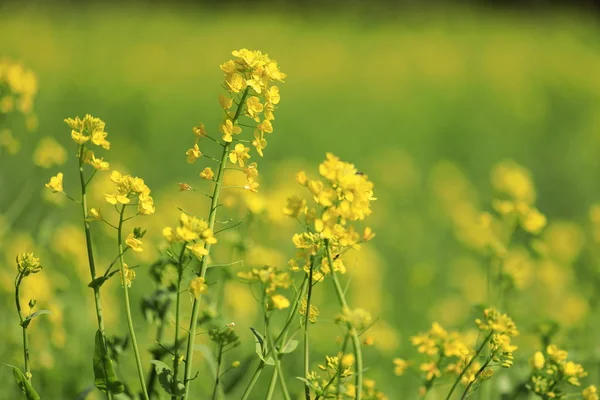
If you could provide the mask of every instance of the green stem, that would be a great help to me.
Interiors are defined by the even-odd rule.
[[[172,387],[173,393],[177,393],[177,389],[180,358],[179,353],[179,345],[180,315],[181,284],[183,276],[183,258],[187,244],[184,243],[180,252],[178,262],[178,277],[176,293],[175,324],[174,342],[173,347],[174,351],[173,370],[173,378]],[[177,396],[172,395],[170,400],[177,400]]]
[[[26,373],[26,377],[29,382],[31,382],[30,363],[30,359],[28,343],[27,328],[22,325],[24,319],[22,315],[20,302],[19,295],[19,290],[23,275],[19,273],[15,287],[15,298],[16,306],[19,316],[20,321],[22,328],[23,349],[24,361],[24,365]]]
[[[247,387],[242,396],[240,400],[247,400],[249,396],[257,382],[265,366],[265,362],[261,361],[260,362]]]
[[[347,325],[353,346],[356,365],[355,383],[356,391],[356,400],[361,400],[362,396],[363,380],[363,371],[362,373],[363,365],[362,354],[360,340],[357,331],[349,322]],[[340,284],[334,269],[333,259],[329,242],[329,240],[325,240],[325,242],[327,257],[331,272],[332,279],[339,302],[343,309],[350,309],[345,298],[345,294]]]
[[[464,400],[467,396],[471,387],[477,380],[481,374],[489,364],[491,361],[493,357],[493,355],[492,354],[486,361],[477,372],[474,377],[474,378],[466,387],[461,397],[461,400]]]
[[[339,358],[338,367],[338,371],[336,389],[336,399],[340,400],[344,397],[343,396],[341,392],[342,386],[341,376],[342,362],[344,356],[346,352],[347,346],[349,339],[349,334],[346,334],[343,343],[341,351],[341,357]]]
[[[217,400],[218,396],[219,389],[220,383],[220,370],[222,362],[223,351],[223,347],[225,347],[220,342],[219,347],[218,356],[216,369],[215,374],[215,382],[212,396],[212,400]]]
[[[269,319],[265,311],[265,323],[266,337],[269,347],[270,351],[274,351],[273,358],[275,365],[275,369],[279,375],[282,392],[285,400],[292,400],[288,390],[281,367],[281,363],[279,357],[279,353],[276,348],[270,332]]]
[[[83,164],[84,154],[84,147],[82,144],[79,149],[79,171],[81,194],[81,204],[83,221],[85,234],[89,268],[92,282],[96,279],[96,270],[92,244],[92,240],[90,226],[88,219],[87,197],[86,190],[87,185],[84,176]],[[108,354],[107,342],[106,338],[102,304],[100,294],[100,285],[93,285],[94,299],[98,329],[100,333],[102,345],[106,354]],[[107,387],[106,394],[108,399],[111,400],[113,396]],[[105,376],[109,375],[105,370]]]
[[[304,279],[291,308],[285,325],[284,327],[274,342],[274,346],[270,348],[265,357],[268,357],[275,346],[278,346],[280,342],[285,342],[289,328],[291,325],[298,310],[300,302],[304,294],[305,287],[309,277],[305,275]],[[265,366],[265,363],[261,361],[242,396],[241,400],[246,400],[252,391]],[[280,380],[285,379],[281,375],[277,375]]]
[[[476,352],[471,359],[463,369],[455,381],[448,394],[446,398],[446,400],[450,400],[451,396],[456,388],[461,379],[468,369],[480,354],[484,347],[490,339],[493,333],[493,331],[488,334],[488,335],[479,347]]]
[[[157,381],[157,374],[153,364],[150,369],[148,380],[148,386],[147,390],[150,397],[151,398],[155,397],[155,392],[154,387]],[[156,342],[160,344],[162,340],[164,334],[165,326],[164,320],[161,318],[159,325],[157,329],[156,338]]]
[[[123,205],[119,214],[119,220],[117,236],[120,265],[120,270],[123,281],[123,290],[125,302],[125,306],[128,328],[136,363],[140,383],[142,391],[142,396],[145,400],[149,400],[149,397],[145,381],[142,363],[132,319],[128,289],[128,285],[126,281],[126,277],[125,264],[123,255],[122,232],[124,217],[125,205]]]
[[[309,350],[309,340],[308,333],[310,321],[309,322],[310,313],[310,309],[312,293],[313,283],[313,279],[314,257],[311,257],[310,263],[310,267],[308,281],[308,290],[306,304],[306,311],[304,321],[304,377],[306,380],[310,373]],[[304,386],[305,396],[306,400],[310,400],[310,389],[309,384],[305,382]]]
[[[187,400],[189,393],[189,385],[193,363],[193,355],[195,339],[199,313],[201,296],[198,296],[193,302],[185,360],[184,380],[185,392],[183,400]],[[208,222],[209,228],[213,233],[217,214],[218,203],[223,183],[224,174],[231,143],[226,142],[223,146],[223,150],[217,174],[209,211]],[[200,261],[198,276],[204,278],[206,273],[206,261],[209,257],[211,248],[211,243],[206,243],[205,247],[207,254]],[[232,121],[234,124],[239,117],[242,111],[244,102],[249,92],[250,87],[246,87]]]
[[[265,398],[265,400],[271,400],[274,393],[274,390],[276,386],[278,374],[278,370],[274,368],[273,372],[269,386],[267,394]]]

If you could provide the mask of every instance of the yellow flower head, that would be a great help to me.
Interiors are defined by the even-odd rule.
[[[203,169],[200,174],[200,178],[206,180],[213,180],[214,176],[214,173],[210,167],[207,167]]]
[[[51,137],[46,137],[41,139],[34,153],[33,158],[34,164],[43,168],[50,168],[56,165],[63,165],[67,157],[66,150],[55,140]]]
[[[189,164],[193,163],[202,156],[202,153],[199,148],[198,144],[194,144],[194,146],[186,151],[187,161]]]
[[[27,276],[31,274],[35,274],[41,271],[42,269],[39,258],[35,257],[33,253],[21,253],[16,256],[16,261],[18,272],[23,276]]]
[[[205,293],[208,291],[208,287],[205,282],[205,279],[201,277],[195,277],[190,281],[189,288],[190,293],[197,299],[201,296],[200,295]]]
[[[251,150],[239,142],[235,147],[233,151],[230,152],[229,157],[230,162],[234,164],[238,164],[240,167],[244,167],[245,163],[250,157],[249,152]]]
[[[290,306],[290,301],[284,296],[280,294],[276,294],[270,297],[270,306],[275,309],[280,310],[287,308]]]
[[[143,244],[141,240],[135,237],[133,233],[130,233],[126,239],[125,241],[126,245],[136,252],[141,252],[143,251],[142,244]]]
[[[45,184],[46,187],[52,189],[54,193],[55,192],[63,192],[63,174],[64,173],[60,172],[58,174],[50,179],[49,183]]]

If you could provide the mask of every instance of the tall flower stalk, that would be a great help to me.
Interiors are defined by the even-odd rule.
[[[212,193],[207,195],[211,200],[207,220],[202,222],[202,231],[210,232],[211,240],[203,240],[200,235],[183,235],[176,230],[168,229],[164,232],[169,242],[184,242],[184,248],[189,249],[199,260],[199,265],[194,272],[197,278],[203,281],[207,272],[212,246],[217,241],[212,236],[216,221],[221,193],[224,188],[224,181],[228,163],[235,165],[246,175],[246,184],[242,186],[231,186],[231,188],[241,188],[255,192],[259,186],[256,179],[258,175],[257,164],[253,162],[246,167],[247,160],[251,157],[249,148],[243,144],[251,141],[236,138],[242,133],[242,128],[238,121],[244,115],[254,121],[254,139],[251,143],[262,158],[267,142],[265,135],[273,132],[272,120],[275,109],[280,100],[279,89],[273,82],[282,82],[285,76],[279,69],[276,61],[270,59],[268,55],[260,52],[243,49],[231,53],[236,57],[220,66],[225,75],[224,86],[228,95],[221,95],[219,101],[226,115],[220,127],[222,137],[221,141],[209,136],[203,124],[194,128],[195,143],[186,153],[188,163],[193,163],[203,156],[199,143],[200,138],[209,138],[222,147],[221,153],[218,158],[209,157],[218,163],[216,173],[209,167],[204,168],[200,174],[201,179],[214,182]],[[197,292],[194,296],[184,360],[185,364],[183,382],[185,389],[184,399],[188,399],[193,365],[193,356],[202,292]],[[191,190],[191,185],[181,184],[182,190]],[[177,379],[177,371],[174,366],[174,378]]]

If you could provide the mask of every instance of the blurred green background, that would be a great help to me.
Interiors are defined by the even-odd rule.
[[[45,399],[72,399],[92,383],[93,315],[78,212],[69,203],[61,207],[41,200],[43,184],[59,170],[65,172],[65,188],[76,191],[74,150],[64,118],[92,114],[106,121],[112,148],[105,156],[113,165],[144,178],[156,197],[157,215],[144,219],[152,238],[159,238],[162,227],[176,224],[177,205],[203,212],[207,206],[201,196],[178,192],[177,182],[197,183],[200,166],[186,164],[184,153],[194,139],[190,129],[201,121],[215,134],[222,115],[217,100],[223,75],[218,66],[230,58],[231,49],[261,49],[277,60],[288,78],[281,88],[282,98],[264,159],[260,160],[262,200],[256,223],[239,231],[253,243],[255,263],[286,263],[293,250],[290,239],[295,227],[280,215],[286,196],[296,191],[293,175],[301,168],[314,175],[326,151],[355,164],[375,182],[377,200],[370,222],[378,236],[365,250],[350,256],[351,302],[371,310],[381,321],[373,328],[374,348],[366,352],[371,376],[390,399],[412,398],[418,380],[393,376],[391,358],[411,352],[407,339],[436,320],[456,329],[472,327],[471,306],[484,300],[480,277],[485,260],[459,240],[449,203],[459,198],[486,210],[494,195],[489,176],[494,164],[509,158],[530,169],[537,186],[538,206],[552,223],[544,240],[574,249],[574,255],[550,275],[562,284],[552,288],[541,277],[534,282],[557,295],[551,299],[516,295],[511,311],[523,331],[523,361],[533,352],[532,325],[545,317],[560,321],[564,346],[585,357],[592,382],[600,380],[600,329],[596,307],[598,270],[593,251],[595,239],[587,211],[600,197],[600,29],[594,16],[562,9],[538,13],[445,6],[432,9],[331,9],[302,12],[247,4],[215,9],[183,5],[46,5],[40,2],[29,6],[7,5],[0,9],[0,56],[20,61],[40,78],[35,107],[40,126],[34,134],[13,126],[14,134],[23,145],[16,155],[0,152],[0,212],[5,229],[1,229],[0,360],[20,364],[20,333],[13,304],[14,254],[33,247],[41,256],[46,269],[31,288],[42,307],[54,310],[56,316],[31,326],[34,381]],[[233,283],[226,295],[244,343],[235,356],[244,361],[254,348],[248,328],[254,320],[252,296],[244,285]],[[51,136],[68,149],[67,165],[46,170],[32,165],[31,156],[40,137]],[[314,329],[316,352],[330,354],[337,330],[332,321],[336,307],[323,292],[318,294],[325,320]],[[109,333],[124,336],[120,288],[115,279],[105,296]],[[150,251],[141,257],[142,266],[132,290],[135,302],[153,289],[144,269],[158,253]],[[138,315],[137,326],[143,347],[153,345],[154,330]],[[106,236],[99,247],[103,261],[114,257],[114,244]],[[0,392],[0,400],[17,398],[17,386],[7,383]],[[132,355],[123,356],[124,369],[134,374]],[[523,365],[507,375],[508,384],[515,383]],[[10,382],[10,369],[0,367],[0,381]],[[209,388],[195,387],[197,398],[204,398]],[[287,367],[298,376],[302,367],[289,362]]]

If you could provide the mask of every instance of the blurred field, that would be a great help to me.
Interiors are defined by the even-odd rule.
[[[538,206],[551,223],[543,239],[562,257],[559,268],[532,267],[531,294],[516,294],[506,306],[522,330],[521,344],[525,360],[534,350],[533,324],[548,317],[561,322],[564,345],[586,361],[590,383],[600,382],[600,329],[597,306],[599,269],[589,208],[600,199],[600,29],[592,19],[573,14],[524,15],[455,9],[381,16],[308,14],[303,16],[265,10],[201,10],[194,8],[136,8],[104,6],[63,8],[5,8],[0,10],[0,56],[20,61],[38,74],[40,89],[35,105],[40,127],[34,135],[21,130],[22,150],[15,156],[0,152],[0,221],[8,226],[0,240],[0,360],[15,364],[21,360],[20,335],[13,306],[14,254],[33,247],[40,253],[46,270],[30,289],[41,305],[54,311],[53,319],[33,325],[32,341],[34,377],[46,399],[71,399],[92,383],[93,314],[83,240],[76,210],[47,203],[37,206],[45,181],[59,170],[34,167],[30,157],[40,136],[51,136],[74,152],[64,118],[89,113],[104,119],[114,148],[106,157],[127,171],[143,177],[156,195],[157,215],[145,220],[153,239],[178,217],[177,205],[202,211],[207,204],[201,196],[178,192],[177,183],[197,180],[197,167],[186,164],[184,153],[192,139],[191,127],[202,121],[214,133],[221,117],[217,102],[222,74],[218,67],[233,49],[245,47],[266,50],[288,75],[272,137],[261,165],[264,204],[248,203],[263,210],[261,218],[245,229],[254,245],[246,264],[285,263],[294,250],[289,239],[296,227],[279,214],[287,195],[296,190],[293,175],[299,168],[316,175],[317,164],[328,150],[355,164],[374,181],[377,199],[371,223],[378,237],[353,259],[351,299],[380,318],[372,333],[376,344],[366,355],[371,375],[390,399],[411,398],[419,382],[393,376],[391,358],[412,353],[407,338],[436,320],[454,328],[472,327],[472,305],[485,301],[484,259],[469,247],[457,226],[457,203],[467,202],[477,209],[488,209],[493,196],[489,173],[496,163],[509,158],[530,169],[537,186]],[[245,286],[232,284],[227,296],[231,317],[238,324],[243,341],[237,358],[252,356],[252,296]],[[111,334],[125,335],[118,282],[111,282],[114,299],[105,296]],[[323,323],[315,326],[315,335],[330,333],[335,306],[317,292],[317,302],[323,309]],[[149,284],[143,269],[157,255],[157,251],[141,255],[142,266],[132,290],[136,305]],[[154,329],[139,318],[137,327],[143,346],[152,345]],[[16,398],[17,388],[12,383],[0,390],[0,400]],[[116,245],[108,242],[98,245],[111,251],[100,259],[110,261]],[[70,153],[71,162],[60,169],[73,178],[76,166]],[[9,368],[0,368],[0,381],[12,381]],[[332,343],[314,343],[323,353]],[[133,361],[127,354],[122,361],[131,368]],[[522,364],[507,375],[523,373]],[[301,366],[287,365],[300,375]],[[198,399],[207,394],[196,388]]]

